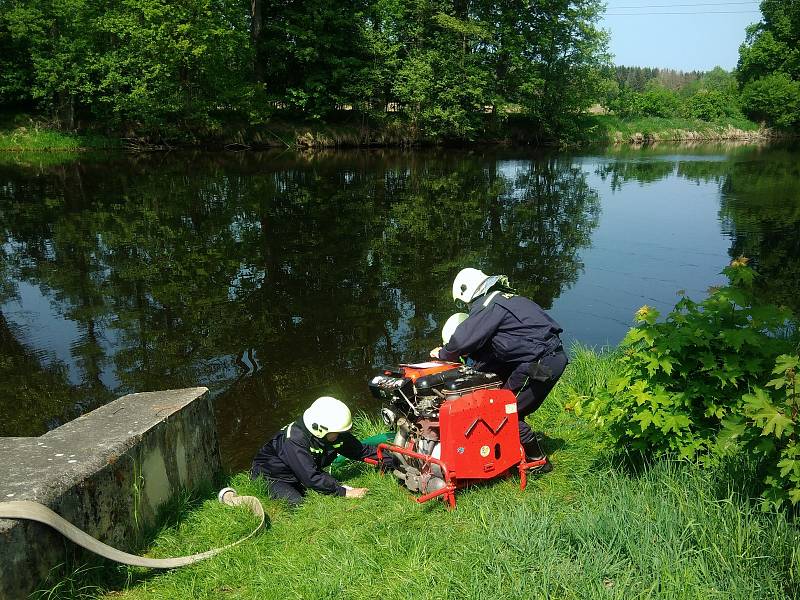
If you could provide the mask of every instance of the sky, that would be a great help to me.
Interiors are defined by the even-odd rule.
[[[760,21],[759,1],[733,0],[607,0],[607,10],[599,25],[610,32],[610,48],[615,65],[671,68],[684,71],[709,70],[718,65],[729,71],[735,67],[738,59],[738,48],[745,38],[747,25]]]

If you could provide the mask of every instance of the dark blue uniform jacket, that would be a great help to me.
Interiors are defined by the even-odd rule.
[[[366,458],[377,458],[376,447],[362,444],[355,436],[348,432],[341,432],[336,441],[332,443],[314,436],[307,430],[301,418],[283,428],[268,442],[259,451],[254,458],[251,471],[253,478],[262,475],[266,478],[303,486],[321,493],[343,496],[346,490],[334,477],[322,470],[331,464],[338,454],[354,460],[362,460]]]
[[[475,299],[470,305],[469,317],[457,327],[450,340],[439,352],[439,359],[457,362],[460,356],[469,356],[476,361],[476,368],[483,370],[497,369],[499,365],[512,366],[535,361],[561,346],[559,335],[563,330],[540,306],[531,300],[521,296],[499,292],[493,292]]]

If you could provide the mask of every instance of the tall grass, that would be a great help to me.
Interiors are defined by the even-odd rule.
[[[568,390],[587,395],[615,371],[614,356],[577,347],[565,376],[532,420],[535,429],[546,432],[545,445],[556,468],[552,473],[531,480],[522,492],[515,477],[459,491],[457,510],[448,512],[438,501],[418,506],[391,476],[381,476],[366,465],[345,467],[339,474],[348,476],[348,484],[371,488],[364,500],[349,500],[312,494],[298,510],[268,499],[263,485],[239,473],[229,482],[241,492],[261,497],[271,517],[271,527],[255,540],[203,563],[163,574],[109,567],[105,591],[126,599],[225,598],[249,599],[292,598],[510,598],[597,599],[666,598],[691,599],[800,598],[800,530],[781,515],[763,515],[748,497],[750,470],[741,464],[709,473],[684,463],[663,462],[634,472],[616,465],[601,435],[563,406]],[[232,541],[254,524],[248,515],[227,509],[210,499],[156,537],[152,556],[177,555]],[[377,424],[361,419],[360,434],[375,433]]]
[[[587,117],[586,129],[590,131],[586,136],[597,142],[627,142],[636,134],[641,134],[650,140],[673,141],[688,141],[734,139],[738,137],[754,135],[759,132],[759,125],[745,118],[729,118],[715,122],[708,122],[697,119],[681,118],[642,117],[622,118],[612,115],[592,115]]]
[[[69,133],[60,131],[52,125],[43,122],[33,116],[21,113],[0,113],[0,153],[9,151],[18,152],[28,151],[33,152],[46,152],[57,151],[70,152],[93,149],[116,147],[121,147],[120,141],[102,135],[91,133]]]
[[[103,136],[91,134],[73,134],[49,130],[31,129],[22,128],[9,131],[0,131],[0,151],[29,151],[33,152],[54,151],[79,151],[88,149],[109,148],[118,148],[122,145],[117,141]]]

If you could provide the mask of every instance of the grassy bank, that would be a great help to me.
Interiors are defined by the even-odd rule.
[[[558,145],[542,139],[537,131],[538,124],[518,115],[508,115],[506,120],[500,122],[488,118],[484,131],[469,139],[436,139],[422,136],[398,115],[376,124],[356,118],[351,112],[333,116],[330,122],[278,120],[259,125],[229,125],[217,131],[187,133],[183,139],[168,141],[162,139],[112,137],[91,133],[65,133],[26,115],[0,116],[0,151],[78,151],[94,149],[119,148],[135,151],[167,150],[176,147],[202,147],[232,150],[275,148],[305,149],[309,148],[386,147],[406,147],[415,145],[464,144],[507,144]],[[777,135],[744,118],[717,123],[710,123],[694,119],[662,118],[653,117],[621,119],[612,115],[586,115],[569,139],[561,140],[567,146],[651,143],[661,141],[766,140]]]
[[[106,597],[133,599],[410,598],[552,598],[565,599],[698,598],[799,598],[800,590],[800,530],[780,515],[763,515],[749,497],[756,494],[747,463],[741,462],[708,474],[687,464],[665,463],[634,470],[612,456],[602,435],[567,409],[570,389],[589,395],[596,384],[614,373],[614,357],[576,348],[566,375],[533,420],[536,429],[547,432],[546,446],[556,467],[552,473],[532,480],[523,492],[514,478],[459,492],[457,509],[449,513],[438,501],[418,506],[390,475],[382,477],[364,465],[351,465],[338,474],[352,485],[370,487],[370,495],[361,501],[313,495],[298,511],[267,499],[264,488],[240,473],[229,482],[241,492],[260,495],[271,517],[272,527],[253,541],[206,562],[164,574],[110,566],[63,579],[43,597]],[[180,525],[169,525],[156,537],[150,555],[163,557],[193,552],[234,540],[253,525],[252,518],[219,505],[209,493],[205,500],[183,504]],[[372,433],[379,426],[361,423],[361,435]]]
[[[743,118],[726,120],[714,123],[696,119],[645,117],[623,119],[612,115],[591,115],[586,124],[588,141],[601,144],[648,143],[663,141],[705,141],[728,140],[763,141],[779,136],[777,132],[761,128],[758,124]]]
[[[22,113],[12,115],[0,115],[0,152],[19,152],[23,151],[40,152],[61,151],[73,152],[93,149],[114,148],[122,147],[121,140],[92,133],[69,133],[60,131],[55,128]]]

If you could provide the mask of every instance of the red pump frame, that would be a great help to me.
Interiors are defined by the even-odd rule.
[[[450,510],[456,508],[455,490],[468,486],[472,482],[487,481],[483,479],[458,479],[455,473],[448,470],[447,465],[439,459],[404,448],[386,443],[380,443],[377,447],[378,460],[365,459],[365,462],[382,466],[383,452],[385,450],[405,455],[422,461],[426,464],[434,463],[441,467],[443,473],[446,486],[438,490],[417,497],[415,502],[422,503],[441,496]],[[542,459],[526,463],[524,449],[520,445],[520,461],[517,465],[520,476],[520,489],[525,490],[527,483],[527,470],[545,465],[548,460]],[[510,475],[513,468],[506,470],[505,475]]]

